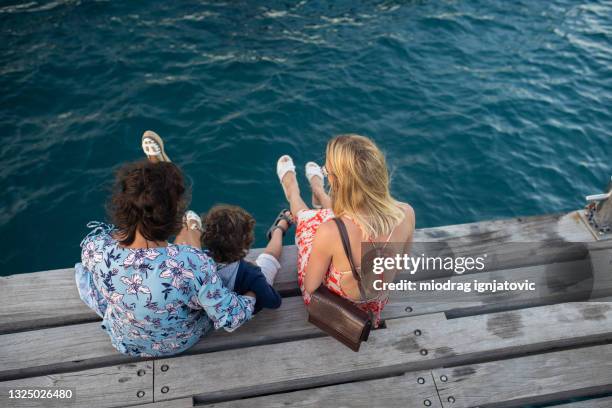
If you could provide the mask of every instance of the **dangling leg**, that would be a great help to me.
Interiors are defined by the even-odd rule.
[[[175,239],[175,243],[182,245],[188,245],[200,249],[201,247],[201,243],[200,239],[202,234],[202,222],[200,217],[196,213],[190,210],[185,213],[183,224],[183,227]]]
[[[324,175],[320,166],[314,162],[308,162],[305,167],[306,176],[310,184],[313,196],[313,206],[318,205],[323,208],[331,208],[332,206],[331,199],[324,189]]]
[[[277,173],[285,194],[287,200],[289,204],[291,213],[295,217],[297,216],[299,211],[310,209],[308,207],[301,197],[292,158],[288,155],[284,155],[277,161]]]
[[[292,224],[290,212],[285,210],[284,212],[280,214],[268,231],[267,237],[269,241],[263,252],[256,258],[256,264],[261,267],[262,272],[266,278],[268,284],[272,285],[277,274],[281,267],[280,261],[283,248],[283,237]]]

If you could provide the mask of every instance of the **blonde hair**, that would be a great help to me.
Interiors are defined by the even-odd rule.
[[[327,170],[330,175],[330,191],[333,213],[339,217],[348,214],[363,230],[364,238],[372,238],[391,234],[393,228],[404,219],[405,214],[399,207],[399,203],[391,197],[389,189],[389,176],[384,155],[372,140],[363,136],[352,134],[338,135],[329,141],[326,150]]]

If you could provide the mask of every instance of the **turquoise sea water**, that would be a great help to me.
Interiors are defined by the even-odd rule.
[[[335,133],[354,132],[373,137],[387,154],[395,196],[414,205],[419,227],[564,211],[582,207],[584,194],[600,192],[612,171],[612,1],[305,1],[157,2],[131,1],[7,1],[0,6],[0,189],[2,193],[0,204],[0,275],[71,266],[79,257],[79,243],[88,220],[104,218],[104,203],[113,171],[121,162],[141,158],[140,135],[151,128],[167,139],[169,156],[182,166],[193,182],[193,208],[201,212],[219,201],[245,206],[257,219],[257,245],[262,246],[264,231],[284,202],[275,174],[275,161],[282,153],[292,154],[299,168],[304,196],[309,197],[302,169],[307,160],[322,160],[326,140]]]

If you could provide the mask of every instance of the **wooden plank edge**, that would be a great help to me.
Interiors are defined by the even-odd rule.
[[[433,369],[432,374],[444,408],[475,406],[491,408],[499,408],[546,404],[552,404],[574,398],[595,397],[612,392],[612,372],[604,369],[611,366],[610,360],[604,357],[612,354],[612,344],[606,344],[577,347],[497,360]],[[592,383],[584,385],[584,379],[580,381],[562,377],[573,371],[577,374],[582,374]],[[589,371],[600,367],[600,373],[606,372],[606,377],[593,376],[584,372],[586,363]],[[523,379],[533,385],[525,388],[525,383],[517,382],[515,369],[524,374]],[[580,362],[577,366],[570,364],[572,358],[578,356]],[[527,380],[533,374],[533,370],[538,374],[532,381]],[[547,373],[538,372],[539,369],[547,369]],[[552,384],[546,384],[547,379],[554,380]],[[591,354],[588,359],[584,359],[584,354]],[[492,383],[499,383],[499,387],[495,387]],[[550,360],[555,363],[549,365]]]
[[[604,396],[581,400],[583,401],[575,401],[562,403],[558,405],[551,406],[550,408],[608,408],[612,407],[612,395],[608,396]]]
[[[339,406],[399,408],[422,406],[434,408],[442,406],[430,371],[417,371],[396,376],[384,377],[378,379],[343,383],[327,386],[257,396],[241,399],[234,399],[214,402],[194,396],[196,403],[204,403],[207,408],[259,408],[308,407],[335,408]]]
[[[365,345],[365,352],[354,354],[356,361],[345,362],[339,361],[324,370],[319,369],[329,365],[328,354],[345,356],[348,351],[332,339],[324,338],[287,343],[277,350],[265,345],[241,351],[249,361],[232,362],[232,354],[224,352],[205,358],[181,358],[156,361],[156,399],[175,398],[189,394],[212,400],[220,398],[242,398],[254,393],[261,394],[280,392],[312,386],[322,386],[345,382],[371,379],[413,371],[492,360],[504,359],[552,350],[561,347],[576,347],[612,340],[612,325],[602,326],[604,320],[610,321],[612,308],[598,309],[602,314],[600,319],[590,315],[586,321],[579,316],[593,312],[591,305],[563,304],[522,312],[525,325],[518,333],[499,332],[500,329],[511,330],[509,324],[519,322],[512,313],[501,313],[494,316],[468,318],[461,322],[451,320],[445,325],[443,314],[422,317],[418,319],[408,318],[394,320],[381,336],[374,336],[373,341]],[[278,354],[278,364],[291,366],[291,375],[283,370],[265,378],[249,377],[248,372],[256,370],[247,366],[270,368],[275,366],[262,355],[273,355]],[[228,373],[217,372],[219,376],[213,378],[205,373],[215,369],[219,361],[227,361],[230,366],[224,368],[234,373],[232,383],[223,379]],[[192,373],[202,373],[208,380],[203,383],[184,382],[177,373]],[[373,358],[381,347],[390,353],[382,359]],[[577,331],[566,330],[577,319],[582,322]],[[237,373],[231,368],[238,364],[245,369],[245,373]],[[170,394],[159,393],[158,387],[169,386]],[[548,322],[550,328],[540,330],[544,322]],[[295,361],[292,356],[304,361],[304,366]],[[169,369],[159,371],[160,365],[166,365]],[[471,339],[482,338],[482,344]],[[303,350],[305,354],[299,355],[297,350]],[[504,321],[504,327],[495,327]],[[602,320],[596,324],[593,320]],[[524,334],[528,329],[531,334]]]
[[[214,332],[209,336],[203,338],[190,349],[176,356],[177,357],[203,354],[270,344],[274,344],[311,339],[329,336],[305,320],[306,313],[304,309],[304,316],[298,328],[293,328],[291,333],[285,334],[275,329],[275,323],[269,324],[269,328],[265,328],[256,332],[249,331],[249,325],[245,326],[242,331],[227,333],[222,331]],[[36,376],[71,372],[103,367],[112,365],[151,360],[125,355],[113,349],[106,356],[81,359],[76,356],[75,360],[4,370],[0,367],[0,381],[4,381]],[[496,308],[484,306],[478,307],[468,307],[464,313],[456,309],[449,312],[434,310],[424,313],[412,313],[399,311],[384,314],[385,320],[391,321],[398,318],[415,317],[444,312],[447,320],[478,315],[525,309],[530,306],[513,307],[506,305]],[[110,345],[110,341],[102,331],[99,336]],[[586,344],[598,342],[598,338],[587,339]],[[556,303],[549,304],[537,304],[531,305],[537,307],[551,305]],[[488,357],[484,356],[480,361],[487,361]],[[605,301],[610,302],[612,298],[608,297]],[[591,303],[601,303],[594,299]],[[45,337],[43,329],[40,336]],[[256,320],[248,324],[257,324]],[[562,343],[559,347],[565,347]],[[267,326],[265,321],[263,327]],[[472,313],[467,313],[468,309]]]
[[[123,408],[131,407],[129,408],[189,408],[194,407],[194,400],[191,396],[187,398],[182,398],[164,401],[158,402],[154,402],[145,404],[131,405],[127,405]]]

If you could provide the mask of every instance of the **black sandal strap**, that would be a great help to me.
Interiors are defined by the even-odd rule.
[[[293,220],[286,214],[290,210],[284,209],[278,214],[272,225],[268,230],[266,234],[268,241],[270,241],[272,236],[273,231],[277,228],[283,230],[283,237],[284,237],[289,228],[294,224]],[[284,220],[287,222],[288,226],[286,230],[279,226],[279,221]]]
[[[284,211],[279,219],[279,221],[281,220],[285,220],[288,224],[288,226],[290,226],[294,224],[294,223],[293,219],[289,216],[286,215]]]

